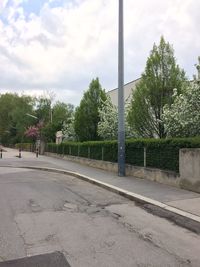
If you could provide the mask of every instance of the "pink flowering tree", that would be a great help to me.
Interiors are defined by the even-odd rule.
[[[36,140],[38,138],[39,134],[39,130],[37,126],[32,126],[28,127],[28,128],[25,132],[25,136],[26,136],[34,140]]]
[[[40,131],[43,126],[43,124],[44,123],[40,122],[35,126],[30,126],[26,129],[25,133],[25,137],[26,136],[34,140],[37,140],[40,136]]]

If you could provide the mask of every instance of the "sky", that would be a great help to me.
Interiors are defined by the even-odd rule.
[[[118,0],[0,0],[0,93],[15,92],[22,94],[41,95],[44,91],[54,92],[56,100],[71,103],[77,106],[88,87],[92,79],[98,77],[103,88],[107,91],[117,87],[118,79],[117,75],[118,43]],[[173,45],[175,55],[177,62],[186,72],[189,79],[196,73],[195,65],[200,54],[200,41],[199,20],[200,0],[124,0],[124,79],[126,83],[139,78],[145,67],[146,62],[154,43],[158,44],[162,34],[166,41]]]

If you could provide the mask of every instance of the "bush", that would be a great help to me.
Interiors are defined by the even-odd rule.
[[[16,145],[15,143],[15,148],[20,149],[26,151],[34,151],[35,147],[36,146],[32,143],[17,143]]]
[[[195,138],[182,138],[160,139],[132,139],[126,140],[126,163],[129,164],[139,166],[144,166],[144,148],[146,148],[146,167],[157,168],[161,169],[174,171],[179,172],[179,149],[184,148],[195,148],[200,147],[200,137]],[[117,162],[118,156],[118,145],[117,141],[93,141],[91,142],[70,142],[64,143],[57,145],[53,143],[47,144],[46,149],[47,152],[56,153],[66,155],[78,156],[88,158],[113,162]]]

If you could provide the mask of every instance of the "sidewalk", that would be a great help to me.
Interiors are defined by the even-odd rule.
[[[68,171],[79,175],[74,176],[83,176],[84,180],[93,182],[108,189],[110,188],[117,192],[121,189],[123,194],[124,192],[133,196],[138,196],[145,199],[154,205],[158,205],[162,208],[166,206],[171,208],[172,212],[175,207],[181,216],[184,216],[184,212],[191,214],[191,218],[194,217],[200,222],[200,194],[170,186],[147,180],[134,177],[118,177],[117,174],[99,169],[60,159],[44,156],[39,156],[37,159],[35,154],[30,152],[26,152],[22,151],[22,158],[18,158],[19,152],[13,149],[5,149],[8,151],[3,153],[3,157],[0,161],[0,166],[23,167],[33,167],[41,168],[45,167]],[[106,186],[103,185],[106,183]]]

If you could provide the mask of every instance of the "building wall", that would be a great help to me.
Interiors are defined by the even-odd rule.
[[[140,78],[139,78],[124,85],[124,98],[125,102],[130,103],[132,94],[132,91],[135,90],[136,86],[136,85],[140,80]],[[111,90],[106,93],[111,97],[111,99],[112,103],[117,106],[118,106],[118,88]]]

